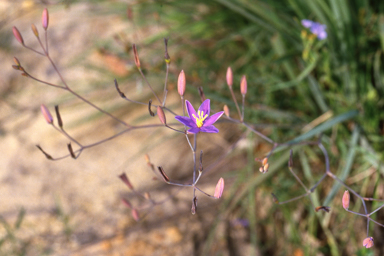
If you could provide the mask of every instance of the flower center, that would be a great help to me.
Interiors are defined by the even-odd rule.
[[[204,112],[199,110],[198,111],[198,116],[197,118],[194,114],[192,115],[196,120],[196,124],[198,128],[202,127],[203,125],[204,120],[208,117],[207,113],[204,117]]]

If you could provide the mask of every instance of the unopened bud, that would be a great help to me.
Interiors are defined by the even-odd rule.
[[[374,244],[373,239],[373,237],[368,237],[364,239],[363,242],[363,246],[367,248],[371,248]]]
[[[167,49],[168,43],[168,39],[166,38],[164,38],[165,50],[165,56],[164,54],[165,62],[168,64],[170,64],[171,60],[169,55],[168,52],[168,47]]]
[[[59,110],[59,106],[57,105],[56,104],[55,109],[57,119],[58,125],[60,128],[63,128],[63,122],[61,118],[61,116]]]
[[[32,23],[31,28],[33,32],[36,37],[39,37],[38,31],[35,25],[33,24]]]
[[[182,70],[179,75],[178,80],[178,92],[180,96],[183,96],[185,92],[186,88],[186,80],[184,71]]]
[[[317,212],[321,210],[326,212],[329,213],[331,208],[327,206],[319,206],[315,208],[316,213]]]
[[[267,164],[268,160],[268,158],[264,158],[262,161],[262,165],[265,166]]]
[[[269,167],[269,163],[267,163],[263,166],[264,172],[264,173],[268,172]]]
[[[53,122],[53,118],[48,109],[43,103],[41,106],[41,111],[44,117],[48,124],[52,124]]]
[[[73,150],[71,143],[70,143],[68,144],[67,145],[68,149],[72,158],[75,159],[76,159],[76,156]]]
[[[138,222],[140,219],[138,212],[136,209],[132,209],[131,212],[133,219]]]
[[[216,186],[214,194],[214,197],[218,199],[221,197],[224,189],[224,179],[222,178],[220,178]]]
[[[293,167],[293,151],[291,148],[290,152],[290,156],[288,164],[288,167],[291,168]]]
[[[261,167],[259,168],[259,172],[264,173],[264,169],[265,168]]]
[[[197,197],[195,196],[192,201],[191,213],[194,215],[196,213],[197,205]]]
[[[134,190],[134,188],[130,182],[126,174],[125,173],[121,173],[123,174],[119,175],[119,178],[127,185],[129,189]]]
[[[247,92],[247,82],[246,77],[244,74],[241,80],[240,86],[241,94],[244,96]]]
[[[20,32],[18,30],[14,25],[13,30],[14,37],[18,40],[17,41],[23,45],[24,45],[24,42]]]
[[[128,6],[127,11],[127,16],[128,20],[132,21],[133,19],[133,11],[131,6]]]
[[[152,199],[151,198],[150,194],[147,192],[144,193],[144,198],[148,200]]]
[[[138,69],[140,70],[141,68],[140,62],[138,54],[137,49],[135,44],[134,43],[132,47],[134,55],[135,63]]]
[[[155,115],[155,114],[151,109],[152,101],[150,98],[148,105],[148,110],[151,116],[154,117]]]
[[[47,159],[52,160],[54,159],[47,153],[38,145],[35,146],[45,155]]]
[[[163,110],[161,106],[158,106],[157,109],[157,114],[161,123],[165,125],[166,125],[166,117]]]
[[[42,25],[45,30],[47,30],[49,23],[49,16],[47,8],[46,7],[43,11],[42,16]]]
[[[276,195],[272,193],[271,194],[273,198],[273,200],[275,204],[279,204],[279,201]]]
[[[348,190],[347,189],[344,193],[342,200],[342,204],[344,209],[347,210],[349,207],[350,199],[350,195]]]
[[[227,70],[226,77],[227,85],[230,87],[232,87],[233,81],[233,75],[232,70],[229,66]]]
[[[224,105],[223,109],[226,116],[229,117],[230,117],[230,113],[229,109],[227,105]]]
[[[165,182],[169,182],[169,179],[164,170],[160,165],[158,168],[158,169],[161,175]]]
[[[21,65],[19,61],[15,56],[14,59],[13,59],[15,64],[18,66],[20,66]]]
[[[206,99],[203,89],[203,87],[199,86],[198,89],[200,97],[202,102],[204,102]]]
[[[132,209],[132,205],[128,200],[123,198],[122,201],[128,208]]]

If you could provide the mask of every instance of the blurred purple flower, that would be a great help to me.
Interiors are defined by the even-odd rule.
[[[323,40],[327,38],[327,32],[325,31],[326,27],[327,26],[313,21],[304,19],[301,22],[302,25],[310,30],[312,34],[316,35],[319,40]]]
[[[203,102],[199,108],[197,114],[191,103],[186,99],[186,106],[189,117],[179,116],[174,117],[180,122],[186,126],[192,128],[187,131],[191,134],[195,134],[200,132],[213,133],[218,133],[219,131],[213,124],[223,115],[224,111],[219,112],[209,117],[210,111],[210,100],[208,99]]]

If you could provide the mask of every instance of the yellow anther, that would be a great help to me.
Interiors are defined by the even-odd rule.
[[[196,124],[198,128],[202,127],[203,125],[204,120],[208,117],[207,113],[204,117],[204,112],[199,110],[197,114],[198,114],[198,116],[197,118],[194,114],[192,115],[196,120]]]

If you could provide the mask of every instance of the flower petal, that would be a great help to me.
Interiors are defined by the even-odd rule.
[[[216,113],[206,119],[203,124],[203,127],[212,125],[213,124],[223,115],[224,111],[222,111],[217,113]]]
[[[204,112],[204,116],[207,115],[209,116],[210,114],[210,100],[208,99],[206,99],[200,106],[198,110]]]
[[[193,117],[193,115],[197,116],[196,112],[191,103],[187,100],[185,102],[187,110],[189,116],[192,120],[196,120]]]
[[[309,20],[303,19],[305,20],[301,20],[301,23],[304,27],[309,28],[311,27],[314,22]]]
[[[190,129],[187,131],[189,134],[195,134],[200,132],[201,130],[201,129],[197,127],[194,127]]]
[[[219,131],[215,126],[211,125],[209,126],[204,126],[200,128],[201,133],[202,132],[211,133],[218,133]]]
[[[175,119],[177,120],[188,127],[197,127],[195,122],[191,119],[187,117],[180,116],[176,116]]]
[[[319,40],[322,40],[327,38],[327,32],[323,31],[319,33],[318,34],[317,36]]]

